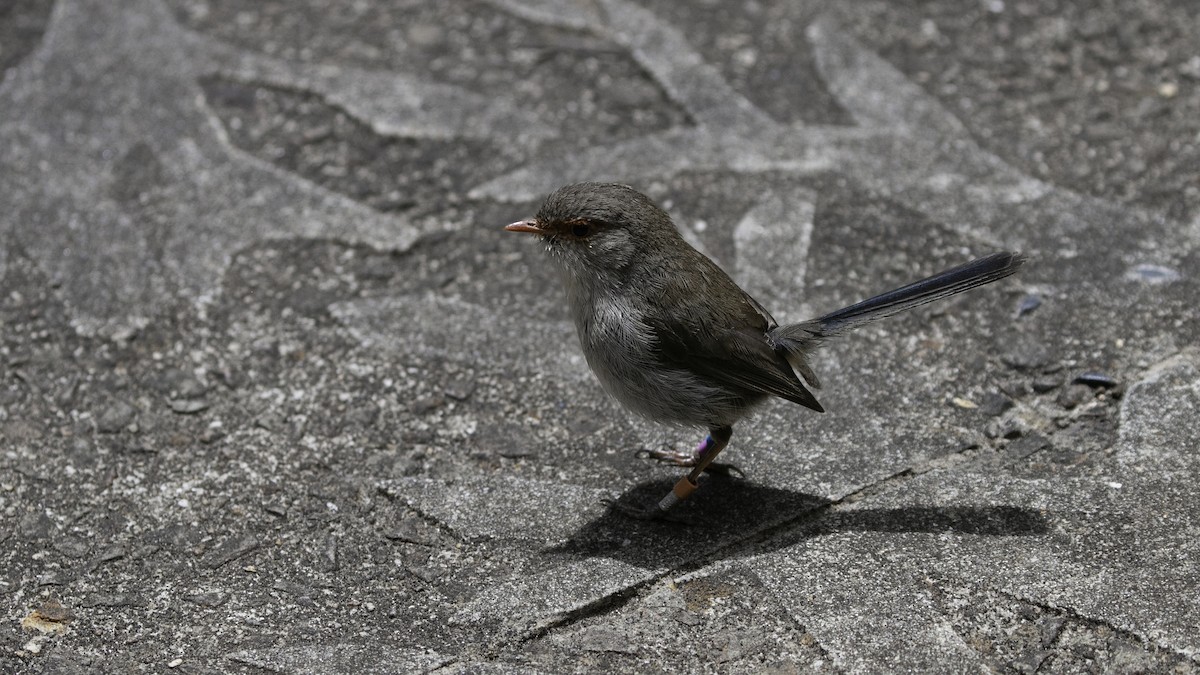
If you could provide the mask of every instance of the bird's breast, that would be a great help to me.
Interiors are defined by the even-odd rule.
[[[629,304],[613,299],[592,299],[587,303],[582,303],[576,309],[574,318],[582,349],[589,364],[609,391],[617,395],[616,388],[636,374],[641,375],[643,370],[655,366],[654,343],[653,333],[645,321],[644,314]]]
[[[586,298],[587,302],[571,302],[579,338],[586,360],[605,390],[633,412],[660,422],[688,425],[711,425],[728,424],[740,417],[751,403],[678,365],[664,362],[643,310],[618,298]]]

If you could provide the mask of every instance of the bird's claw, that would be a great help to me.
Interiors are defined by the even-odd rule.
[[[640,449],[635,452],[635,457],[657,461],[658,463],[687,468],[696,466],[698,460],[693,453],[680,452],[667,448],[659,450]],[[733,464],[719,463],[714,462],[705,467],[704,472],[729,477],[735,475],[740,478],[745,478],[745,473],[740,468]]]
[[[650,450],[652,449],[640,449],[635,452],[635,456],[640,459],[650,459],[665,464],[682,467],[691,467],[696,465],[696,459],[693,453],[676,451],[668,446],[664,446],[664,449]]]
[[[715,462],[708,465],[704,470],[707,473],[729,477],[736,475],[739,478],[743,479],[747,476],[739,467],[730,463],[717,463]]]

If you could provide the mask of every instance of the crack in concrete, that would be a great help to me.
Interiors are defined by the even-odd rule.
[[[1119,425],[1122,430],[1129,428],[1126,420],[1129,414],[1130,401],[1137,399],[1135,395],[1136,390],[1159,381],[1169,371],[1181,368],[1196,368],[1200,360],[1200,348],[1194,347],[1186,347],[1159,360],[1144,369],[1141,377],[1129,385],[1119,407]]]
[[[581,606],[563,613],[554,619],[540,623],[517,637],[513,646],[519,646],[546,635],[557,629],[572,626],[588,618],[603,616],[620,609],[637,597],[640,591],[661,581],[666,576],[655,576],[599,597]]]
[[[1102,627],[1127,640],[1139,643],[1149,652],[1151,647],[1164,650],[1200,665],[1200,654],[1176,647],[1163,640],[1157,640],[1133,630],[1125,628],[1104,619],[1089,616],[1070,606],[1056,604],[1028,597],[999,588],[990,588],[997,594],[1013,600],[1030,604],[1050,613],[1058,613],[1072,620],[1092,628]],[[1052,648],[1061,640],[1061,630],[1047,649]]]
[[[591,602],[526,632],[517,640],[517,644],[523,644],[559,629],[569,627],[585,619],[610,613],[626,605],[642,590],[669,578],[677,580],[708,568],[713,568],[727,562],[730,558],[751,556],[769,550],[771,542],[819,529],[819,522],[846,507],[902,484],[941,467],[928,461],[924,466],[911,466],[787,519],[712,550],[707,553],[672,567],[660,573],[595,599]],[[970,454],[974,448],[968,447],[950,454],[960,456]],[[956,466],[958,470],[972,466],[968,463]],[[813,634],[797,623],[800,629],[809,635]],[[828,652],[821,646],[822,655],[828,656]]]
[[[850,505],[916,478],[939,467],[930,464],[924,467],[908,467],[873,483],[867,484],[837,499],[832,500],[710,551],[698,557],[669,568],[660,573],[595,599],[587,604],[523,633],[516,642],[523,644],[561,628],[569,627],[585,619],[606,614],[621,608],[642,590],[669,578],[675,580],[721,564],[734,557],[746,557],[767,550],[771,541],[803,533],[830,515]],[[961,454],[971,449],[967,448],[952,454]]]
[[[388,502],[399,505],[413,514],[423,522],[435,528],[440,532],[447,535],[453,540],[463,543],[470,543],[466,537],[457,532],[447,524],[434,516],[427,513],[399,495],[395,494],[389,486],[377,483],[375,487],[377,493],[385,498]]]
[[[833,654],[824,646],[815,633],[811,631],[791,612],[783,612],[784,616],[791,622],[802,635],[807,637],[811,640],[811,644],[806,645],[816,650],[822,659],[829,663],[835,663],[836,660]],[[751,570],[748,572],[758,578],[758,574]]]
[[[739,551],[752,551],[780,534],[800,531],[806,526],[819,520],[841,504],[851,502],[874,493],[891,484],[911,479],[917,475],[909,468],[863,487],[838,499],[806,511],[792,518],[751,534],[744,538],[719,547],[703,555],[597,598],[583,606],[523,633],[517,640],[517,644],[523,644],[561,628],[569,627],[585,619],[606,614],[621,608],[642,590],[669,578],[676,579],[725,562],[728,558],[738,556]]]

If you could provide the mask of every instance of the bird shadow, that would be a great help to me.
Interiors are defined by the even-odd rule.
[[[711,476],[707,486],[664,519],[645,520],[631,517],[626,510],[651,508],[673,485],[673,481],[658,480],[641,483],[623,494],[604,514],[582,526],[561,544],[542,550],[543,555],[577,558],[606,557],[647,569],[677,566],[727,548],[729,557],[742,557],[785,548],[819,536],[844,532],[949,533],[971,536],[1036,536],[1050,531],[1045,514],[1034,509],[1006,505],[878,508],[834,510],[829,499],[805,493],[763,486],[730,477]]]

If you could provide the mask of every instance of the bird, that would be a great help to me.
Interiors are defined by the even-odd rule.
[[[504,230],[537,236],[558,270],[585,360],[607,393],[636,414],[662,423],[707,429],[707,435],[692,452],[649,452],[651,457],[691,468],[657,504],[641,514],[653,518],[669,512],[695,492],[702,474],[732,439],[733,426],[773,396],[821,413],[825,410],[813,392],[822,386],[810,362],[816,350],[826,342],[871,322],[1008,277],[1026,261],[1018,252],[997,252],[810,320],[780,325],[765,307],[737,285],[727,273],[684,239],[667,212],[638,190],[620,183],[585,182],[563,186],[547,196],[533,218],[511,223]]]

